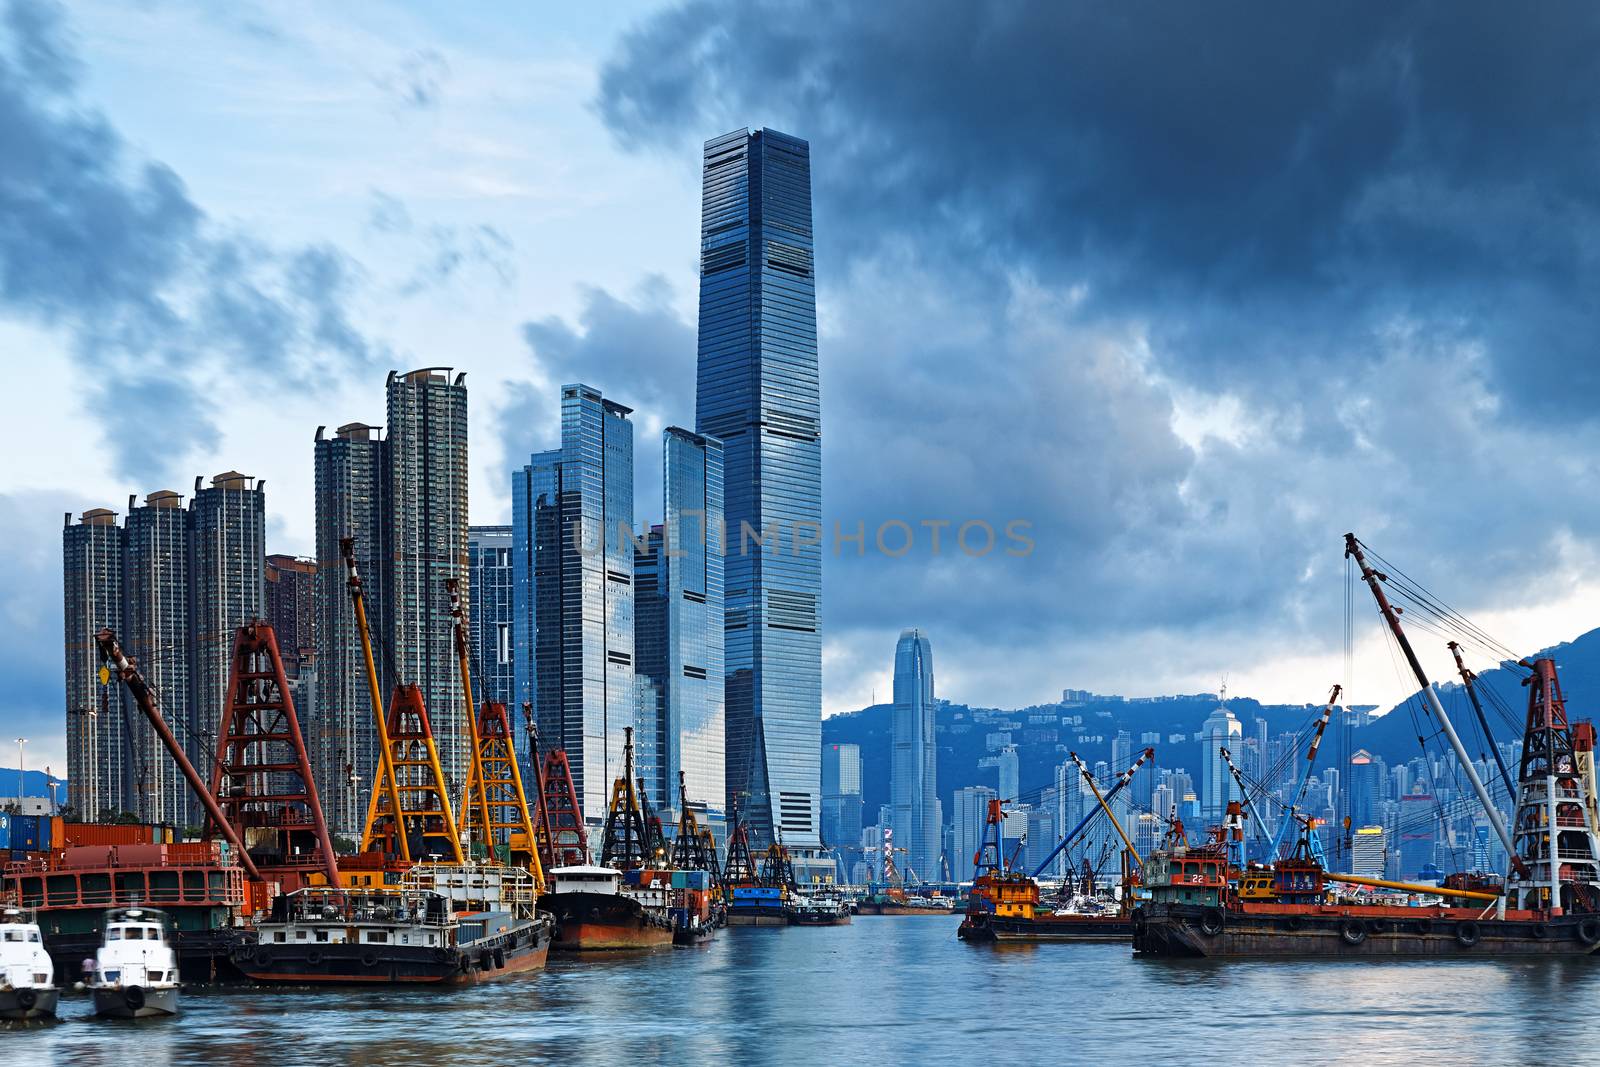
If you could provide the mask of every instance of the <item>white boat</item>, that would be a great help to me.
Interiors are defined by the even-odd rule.
[[[54,966],[45,948],[40,928],[26,912],[8,907],[0,915],[0,1018],[18,1020],[55,1016],[60,992],[54,985]]]
[[[166,938],[164,913],[151,908],[120,908],[107,913],[102,944],[97,953],[92,980],[88,983],[97,1015],[126,1018],[174,1015],[178,1011],[179,987],[176,957]]]

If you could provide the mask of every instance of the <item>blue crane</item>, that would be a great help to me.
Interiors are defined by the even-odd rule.
[[[1072,831],[1065,835],[1032,873],[1032,877],[1037,878],[1045,869],[1085,828],[1101,812],[1097,806],[1088,812]],[[1121,774],[1116,782],[1104,796],[1102,802],[1108,805],[1111,799],[1128,784],[1145,761],[1154,757],[1154,748],[1146,748],[1130,768]]]

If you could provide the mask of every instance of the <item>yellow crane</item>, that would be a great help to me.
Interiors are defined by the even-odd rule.
[[[360,579],[354,557],[354,538],[341,539],[349,589],[362,646],[379,745],[379,766],[364,828],[361,849],[368,852],[388,844],[401,862],[408,865],[424,857],[413,855],[411,836],[414,832],[420,845],[433,844],[446,862],[463,862],[460,840],[422,693],[416,685],[398,684],[386,715],[382,702]]]

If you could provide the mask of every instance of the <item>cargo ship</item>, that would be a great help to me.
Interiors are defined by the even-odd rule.
[[[839,894],[829,891],[799,895],[790,922],[796,926],[828,926],[849,925],[852,921],[852,913],[849,905]]]
[[[1150,855],[1143,880],[1152,899],[1134,912],[1134,949],[1139,955],[1238,958],[1307,956],[1376,958],[1577,956],[1592,954],[1600,943],[1600,838],[1596,825],[1595,729],[1590,722],[1570,723],[1554,660],[1544,657],[1517,664],[1529,672],[1527,710],[1513,815],[1509,829],[1490,797],[1413,650],[1383,589],[1390,579],[1368,563],[1361,542],[1348,534],[1345,546],[1419,684],[1425,700],[1510,859],[1503,890],[1412,884],[1329,872],[1319,857],[1311,819],[1305,819],[1293,853],[1270,864],[1270,877],[1230,862],[1225,833],[1193,848],[1178,838]],[[1330,884],[1367,885],[1472,903],[1453,906],[1399,906],[1342,901],[1329,891]],[[1400,588],[1415,601],[1427,595],[1406,578]]]
[[[524,869],[494,864],[426,864],[414,866],[397,887],[354,890],[314,886],[277,897],[271,915],[255,925],[252,938],[235,949],[234,963],[249,979],[268,984],[321,985],[471,985],[544,968],[554,929],[549,916],[536,912],[534,880]]]
[[[666,888],[654,887],[654,872],[622,871],[605,866],[581,865],[551,869],[549,891],[540,900],[540,907],[554,916],[555,928],[554,948],[559,951],[609,951],[647,949],[673,944],[673,922],[668,910]],[[631,886],[624,883],[626,874],[634,876]]]

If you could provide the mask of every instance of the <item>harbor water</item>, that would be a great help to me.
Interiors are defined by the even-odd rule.
[[[93,1019],[85,996],[64,996],[60,1021],[0,1032],[5,1063],[157,1067],[197,1064],[678,1064],[1193,1063],[1528,1064],[1595,1062],[1600,1053],[1600,960],[1368,962],[1187,962],[1136,959],[1121,945],[970,946],[955,939],[956,918],[860,917],[849,927],[724,930],[709,946],[606,958],[551,958],[549,970],[476,988],[351,990],[189,989],[178,1018],[125,1022]]]

